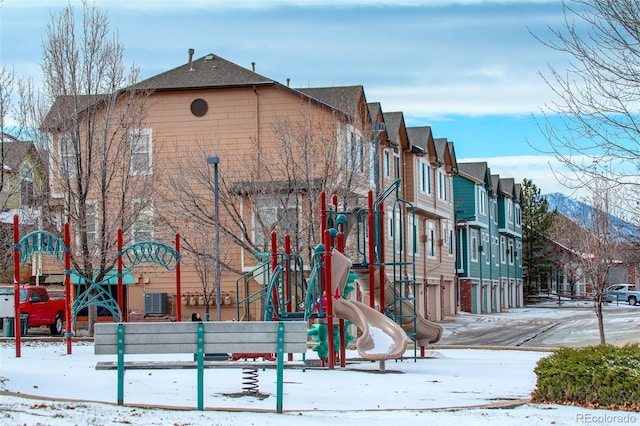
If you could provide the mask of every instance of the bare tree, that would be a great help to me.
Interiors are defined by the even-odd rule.
[[[609,198],[612,191],[608,182],[601,180],[599,186],[592,192],[591,208],[585,217],[576,218],[574,223],[570,224],[567,220],[562,226],[558,227],[557,236],[558,240],[564,241],[566,256],[562,259],[566,276],[572,286],[584,278],[586,285],[591,287],[595,313],[598,321],[598,329],[601,345],[606,344],[603,316],[604,294],[608,286],[612,284],[611,280],[613,268],[624,261],[624,251],[625,243],[619,228],[612,221],[612,207],[609,202]]]
[[[145,231],[141,218],[152,206],[152,190],[151,138],[144,130],[146,92],[134,85],[138,77],[138,70],[132,67],[127,75],[123,61],[123,47],[111,32],[107,15],[95,6],[83,0],[82,15],[77,20],[74,8],[70,5],[60,13],[52,17],[43,46],[42,66],[45,93],[53,103],[40,129],[52,135],[51,154],[51,165],[53,169],[52,193],[61,203],[65,220],[72,224],[76,249],[72,253],[72,268],[88,280],[100,282],[113,267],[117,256],[116,243],[116,230],[122,229],[125,235]],[[90,334],[95,320],[95,309],[90,309]]]
[[[550,28],[551,36],[549,41],[535,36],[547,46],[566,55],[570,61],[567,69],[550,68],[542,77],[556,95],[556,100],[546,105],[543,113],[545,117],[540,126],[549,142],[551,151],[573,174],[558,174],[559,180],[570,188],[585,187],[591,191],[601,179],[607,180],[619,196],[613,201],[637,217],[640,156],[640,125],[638,111],[640,95],[640,4],[635,0],[563,0],[564,20],[561,28]]]

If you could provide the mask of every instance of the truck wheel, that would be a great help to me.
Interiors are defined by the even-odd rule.
[[[636,305],[637,301],[635,296],[630,296],[628,300],[629,305],[633,306]]]
[[[57,314],[53,324],[50,325],[50,329],[51,335],[59,335],[62,333],[63,329],[63,323],[62,318],[60,314]]]

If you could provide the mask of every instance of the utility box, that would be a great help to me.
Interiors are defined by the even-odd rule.
[[[144,314],[167,314],[167,293],[145,293],[144,298]]]
[[[0,288],[0,318],[11,317],[15,317],[15,309],[14,288]]]

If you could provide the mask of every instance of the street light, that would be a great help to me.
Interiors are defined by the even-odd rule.
[[[207,164],[213,164],[214,168],[214,187],[215,221],[216,234],[215,239],[215,248],[216,252],[215,269],[216,295],[216,305],[217,321],[221,321],[221,298],[220,285],[221,287],[220,278],[220,246],[219,235],[220,231],[219,220],[219,199],[218,176],[218,171],[219,157],[215,156],[211,157],[207,157]]]

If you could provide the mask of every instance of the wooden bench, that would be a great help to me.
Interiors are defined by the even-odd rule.
[[[94,340],[94,351],[95,355],[117,354],[118,385],[117,398],[118,405],[123,405],[124,393],[125,354],[136,354],[195,353],[197,360],[197,410],[204,410],[204,353],[275,353],[277,358],[277,388],[276,411],[282,413],[284,353],[305,353],[307,349],[307,323],[303,321],[274,322],[268,321],[252,321],[250,322],[146,322],[124,323],[95,323]]]

